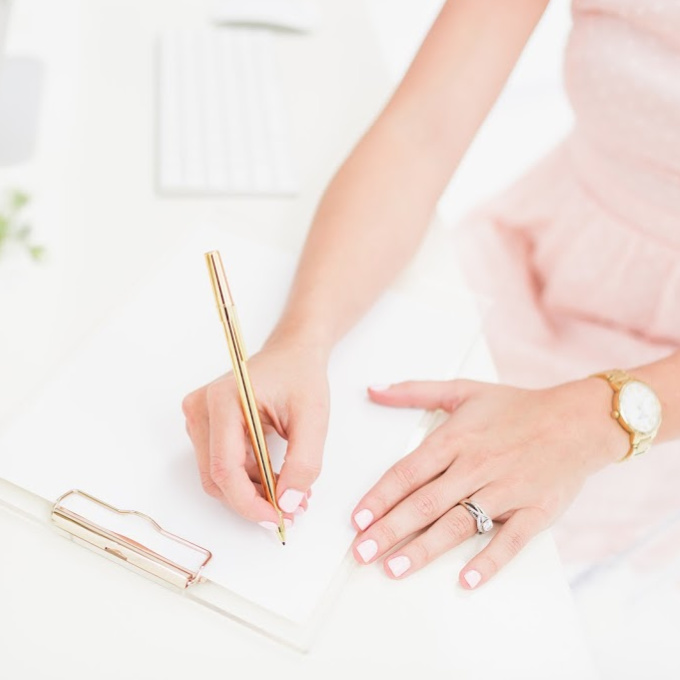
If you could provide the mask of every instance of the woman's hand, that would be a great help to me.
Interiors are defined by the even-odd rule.
[[[263,350],[249,360],[248,366],[263,425],[267,429],[273,429],[288,442],[285,460],[277,482],[278,502],[289,524],[297,508],[305,509],[312,484],[320,473],[323,448],[327,427],[329,405],[326,356],[316,349],[293,341],[278,340],[269,342]],[[203,487],[207,493],[222,500],[245,518],[261,523],[265,528],[275,530],[278,517],[272,505],[266,500],[253,454],[235,380],[230,373],[189,394],[183,401],[187,430],[194,446]]]
[[[629,444],[626,434],[610,416],[611,391],[603,380],[587,379],[544,390],[528,390],[461,380],[445,382],[410,382],[368,392],[373,400],[386,406],[441,409],[450,415],[416,450],[395,464],[359,502],[352,515],[358,534],[353,547],[357,561],[368,564],[390,553],[396,545],[410,537],[409,541],[392,553],[384,563],[386,573],[393,578],[407,576],[476,533],[476,522],[459,501],[470,497],[493,519],[504,523],[488,545],[465,566],[459,576],[462,586],[472,589],[492,577],[521,550],[532,537],[550,525],[573,500],[588,475],[626,455]]]

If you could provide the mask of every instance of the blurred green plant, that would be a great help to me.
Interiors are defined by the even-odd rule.
[[[24,247],[33,260],[38,261],[45,256],[45,248],[31,239],[32,229],[30,225],[25,219],[24,215],[26,206],[30,203],[29,195],[19,190],[13,190],[8,192],[0,209],[0,258],[9,243],[14,242]]]

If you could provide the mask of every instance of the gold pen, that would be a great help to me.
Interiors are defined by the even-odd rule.
[[[276,499],[276,483],[252,385],[247,368],[247,356],[241,334],[234,302],[230,292],[219,251],[212,251],[205,254],[219,315],[224,329],[243,411],[266,497],[278,513],[279,520],[277,532],[282,544],[285,545],[285,528],[283,516]]]

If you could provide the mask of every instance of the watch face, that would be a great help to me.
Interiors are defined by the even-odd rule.
[[[624,421],[633,429],[643,434],[653,433],[661,423],[661,405],[654,391],[647,384],[637,381],[630,381],[623,386],[619,394],[619,411]]]

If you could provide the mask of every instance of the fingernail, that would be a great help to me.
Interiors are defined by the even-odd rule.
[[[409,569],[411,565],[411,561],[407,556],[401,555],[402,556],[395,557],[389,560],[387,564],[389,569],[396,578],[402,575]]]
[[[305,508],[301,506],[300,506],[294,511],[294,515],[299,516],[301,516],[305,514]]]
[[[373,514],[370,510],[366,509],[362,509],[354,515],[354,520],[357,526],[363,531],[373,522],[374,518]]]
[[[304,492],[294,489],[287,489],[280,497],[278,502],[280,509],[287,513],[294,513],[300,504],[305,495]]]
[[[472,590],[474,588],[479,584],[481,580],[481,575],[478,571],[474,570],[470,570],[464,574],[464,579]]]
[[[369,562],[373,557],[377,554],[378,548],[376,541],[370,539],[365,541],[364,541],[357,545],[357,551],[364,562],[365,563]]]
[[[278,526],[276,523],[269,521],[262,521],[257,523],[269,531],[274,531],[274,532],[278,530]],[[293,520],[286,518],[283,519],[285,529],[293,526]]]
[[[385,391],[391,388],[391,384],[385,384],[383,385],[378,385],[370,386],[370,390],[374,391],[379,392]]]

